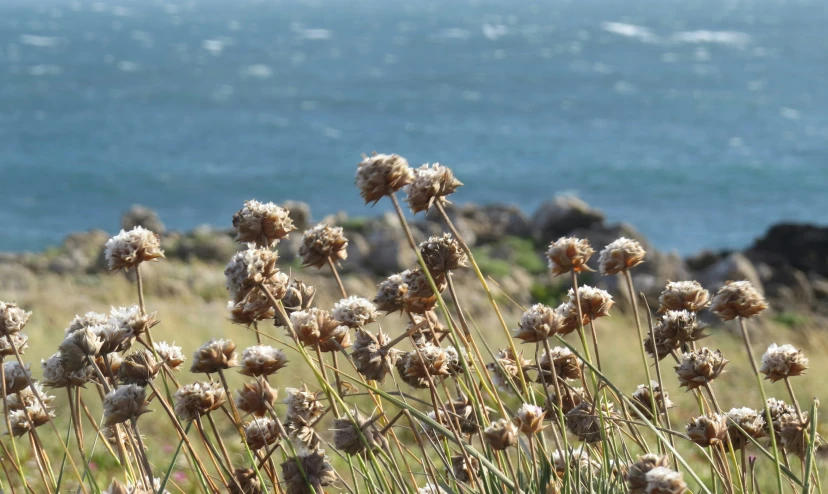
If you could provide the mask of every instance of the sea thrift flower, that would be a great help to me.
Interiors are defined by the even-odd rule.
[[[644,340],[644,346],[647,353],[652,357],[662,360],[680,347],[680,341],[667,335],[667,330],[662,322],[658,322],[652,330],[653,337],[648,335]],[[652,341],[654,337],[655,342]]]
[[[344,236],[342,227],[332,227],[325,224],[319,224],[304,232],[302,243],[299,250],[299,254],[302,259],[302,266],[306,267],[310,266],[320,268],[328,264],[329,260],[336,262],[347,259],[347,251],[348,241]]]
[[[390,313],[403,310],[403,300],[408,290],[408,286],[403,280],[402,274],[393,274],[384,281],[379,284],[377,294],[373,301],[377,309]]]
[[[407,201],[411,210],[415,214],[421,211],[426,211],[436,203],[444,205],[449,202],[446,197],[455,192],[457,188],[463,185],[460,181],[455,178],[451,169],[437,163],[430,165],[426,164],[414,170],[413,175],[413,180],[407,188]]]
[[[130,231],[121,230],[119,234],[109,239],[105,245],[105,255],[110,271],[128,270],[137,266],[142,262],[155,260],[159,258],[164,258],[164,253],[160,248],[160,240],[157,234],[140,226],[136,226]]]
[[[358,164],[355,178],[355,182],[365,203],[377,203],[382,197],[391,195],[405,186],[413,182],[414,175],[406,160],[398,155],[375,154],[366,158]]]
[[[135,384],[139,386],[146,386],[149,381],[153,380],[162,367],[162,363],[157,362],[152,352],[148,350],[143,350],[131,354],[124,358],[119,370],[119,378],[122,384]]]
[[[351,296],[336,303],[331,313],[334,318],[350,328],[354,329],[359,328],[376,321],[379,316],[376,308],[373,303],[364,298],[355,296]]]
[[[236,467],[233,476],[236,482],[230,481],[227,486],[229,494],[263,494],[264,492],[257,474],[256,471],[250,468],[242,468]]]
[[[659,312],[663,313],[669,310],[687,310],[693,312],[697,312],[708,305],[710,297],[710,293],[706,290],[696,281],[682,281],[678,282],[668,282],[664,290],[659,298],[660,307]]]
[[[247,347],[243,352],[240,373],[247,376],[268,376],[273,374],[287,365],[287,356],[280,350],[269,346],[261,345]]]
[[[717,293],[711,303],[711,311],[724,321],[732,320],[738,317],[746,319],[757,315],[769,307],[764,298],[748,281],[729,281]]]
[[[118,388],[109,392],[104,398],[103,402],[104,414],[104,425],[109,426],[131,420],[136,420],[140,415],[150,412],[146,407],[147,403],[144,388],[133,384],[129,384]]]
[[[665,457],[652,454],[646,454],[638,458],[638,460],[630,466],[625,478],[630,494],[647,494],[647,490],[648,482],[646,476],[648,472],[655,468],[662,467],[667,467],[670,461]]]
[[[705,347],[700,350],[683,354],[679,365],[674,367],[681,385],[689,390],[694,389],[712,382],[716,378],[724,371],[724,367],[729,361],[723,358],[722,354],[718,349],[714,352]]]
[[[463,366],[462,361],[465,361],[469,366],[471,361],[467,351],[461,347],[458,349],[452,345],[448,345],[444,348],[448,362],[449,374],[453,376],[458,375],[463,373]]]
[[[734,449],[738,449],[750,442],[748,438],[759,439],[765,436],[765,423],[764,414],[752,409],[745,407],[740,408],[734,408],[727,412],[726,416],[728,427],[728,432]]]
[[[557,334],[564,335],[569,334],[580,328],[582,326],[588,325],[591,319],[588,313],[581,312],[581,318],[579,318],[577,306],[571,302],[566,302],[558,306],[555,310],[562,317],[562,322]]]
[[[419,377],[407,374],[407,369],[413,364],[409,363],[412,358],[419,359],[415,352],[407,352],[399,355],[399,356],[395,364],[395,367],[401,379],[407,384],[417,389],[424,389],[429,388],[429,381],[425,376]]]
[[[586,400],[586,397],[584,389],[580,387],[569,389],[568,387],[562,390],[561,403],[561,411],[565,415]],[[553,391],[545,403],[545,409],[546,417],[552,420],[556,420],[557,418],[558,399],[556,394]]]
[[[703,447],[712,447],[717,445],[726,441],[727,437],[727,418],[723,415],[713,414],[701,416],[695,418],[684,427],[690,440]]]
[[[173,345],[163,341],[153,343],[155,350],[162,362],[163,362],[172,370],[180,370],[181,366],[186,359],[182,351],[182,347]]]
[[[7,396],[21,391],[29,386],[29,382],[33,380],[30,370],[30,364],[27,364],[25,367],[20,365],[16,360],[3,364],[5,376],[5,391]]]
[[[282,477],[288,494],[313,494],[306,484],[309,483],[317,488],[317,492],[322,491],[317,487],[326,487],[335,484],[338,478],[336,473],[330,464],[329,459],[322,451],[313,451],[290,458],[286,459],[281,465],[282,471]],[[302,464],[301,471],[297,464],[297,460]],[[307,481],[301,472],[304,471]]]
[[[601,441],[601,418],[599,414],[603,415],[603,424],[607,435],[612,425],[613,406],[612,403],[603,404],[600,408],[586,401],[584,401],[568,412],[565,416],[566,425],[570,432],[577,436],[580,441],[587,443],[593,443]]]
[[[282,302],[288,314],[300,310],[306,310],[310,307],[315,296],[316,290],[313,286],[308,285],[297,279],[291,280],[284,297],[282,298]]]
[[[313,451],[322,447],[322,440],[315,429],[316,421],[309,421],[297,416],[288,416],[284,426],[285,430],[290,441],[301,451]]]
[[[283,403],[287,404],[287,413],[288,417],[300,417],[308,421],[312,421],[322,415],[325,406],[318,400],[319,393],[310,392],[306,384],[301,388],[286,388],[287,396]]]
[[[15,350],[22,355],[28,347],[28,337],[22,333],[14,333],[5,337],[0,336],[0,359],[7,356],[15,355]]]
[[[36,428],[48,423],[50,419],[55,419],[55,414],[53,410],[45,410],[38,405],[24,409],[13,410],[9,411],[9,420],[11,424],[11,432],[15,437],[19,437],[32,430],[32,425]]]
[[[149,314],[142,314],[139,306],[134,304],[128,307],[111,308],[110,314],[110,318],[115,324],[132,337],[140,336],[159,323],[154,312]]]
[[[386,346],[390,341],[387,335],[381,331],[376,335],[364,330],[357,330],[356,339],[353,346],[352,359],[357,371],[367,379],[383,382],[386,376],[396,364],[400,351]]]
[[[586,285],[579,288],[577,298],[573,289],[568,290],[569,301],[570,305],[576,305],[578,300],[580,300],[581,311],[585,318],[588,317],[592,320],[609,315],[609,310],[614,303],[610,294],[604,290],[599,289]]]
[[[513,420],[515,424],[521,432],[527,435],[535,434],[539,432],[544,428],[542,423],[545,414],[542,408],[538,406],[529,404],[523,404],[518,410]]]
[[[230,340],[220,339],[213,339],[201,346],[194,354],[190,372],[197,373],[215,373],[222,369],[227,369],[238,365],[235,352],[236,346],[234,342]]]
[[[27,312],[20,308],[14,303],[0,302],[0,336],[4,337],[8,335],[20,332],[27,323],[31,315],[31,312]]]
[[[535,304],[523,314],[520,321],[517,329],[513,330],[513,335],[527,343],[542,341],[558,332],[563,326],[563,317],[559,311],[554,310],[547,306],[542,304]]]
[[[38,401],[31,387],[27,387],[13,394],[8,394],[3,400],[6,407],[10,410],[25,409],[40,406],[40,401]],[[33,383],[33,387],[45,406],[50,409],[56,396],[48,395],[42,385],[38,383]]]
[[[236,397],[235,402],[238,408],[243,411],[258,416],[264,416],[272,407],[277,395],[277,390],[271,387],[266,379],[261,378],[244,384],[242,389],[236,391]]]
[[[767,353],[763,354],[760,372],[764,374],[769,381],[774,382],[791,377],[802,375],[808,367],[808,359],[803,355],[801,350],[797,350],[791,345],[786,345],[778,346],[774,343],[768,347]]]
[[[674,471],[666,467],[661,466],[651,469],[646,475],[647,485],[646,490],[646,494],[683,494],[687,491],[687,487],[682,478],[682,474]]]
[[[66,370],[73,373],[89,364],[89,359],[95,357],[101,349],[103,343],[100,339],[89,327],[75,332],[67,336],[59,346],[61,363]]]
[[[97,353],[99,355],[107,355],[116,352],[126,351],[131,347],[134,337],[128,329],[119,326],[111,320],[102,325],[90,326],[87,328],[101,340],[101,346]]]
[[[600,462],[590,458],[590,453],[582,446],[574,448],[571,448],[569,453],[568,458],[558,450],[554,451],[551,456],[551,461],[554,467],[556,475],[560,478],[564,477],[566,473],[566,466],[568,462],[572,475],[586,476],[593,475],[597,475],[601,468]]]
[[[82,315],[76,315],[70,323],[69,327],[65,329],[65,334],[68,335],[79,329],[84,329],[88,327],[104,325],[110,321],[110,315],[93,312],[90,311],[81,316]]]
[[[78,370],[73,372],[66,371],[61,361],[61,354],[58,352],[45,360],[41,360],[42,373],[43,375],[42,382],[44,386],[54,388],[60,388],[74,386],[83,386],[92,379],[95,372],[91,367],[85,366]]]
[[[373,426],[373,422],[364,417],[356,409],[352,414],[357,426],[350,419],[346,417],[335,419],[333,424],[334,440],[334,447],[338,450],[343,452],[351,456],[365,453],[366,449],[377,450],[387,448],[387,442],[378,430]],[[359,437],[361,432],[362,438]]]
[[[672,408],[674,405],[666,391],[662,390],[658,382],[652,381],[650,386],[644,384],[638,385],[636,390],[632,395],[632,403],[647,419],[652,420],[652,397],[650,389],[652,387],[656,409],[660,416],[666,410]]]
[[[266,295],[260,291],[252,291],[242,300],[238,302],[232,300],[228,301],[227,308],[230,315],[231,322],[249,327],[255,322],[273,319],[278,314]],[[280,282],[279,286],[284,286],[280,283],[288,277],[281,272],[276,275]]]
[[[184,385],[177,390],[174,396],[174,410],[176,415],[184,421],[190,421],[219,408],[226,402],[226,394],[221,384],[217,382],[198,382]]]
[[[265,285],[273,296],[278,299],[285,296],[287,277],[277,277],[279,270],[276,266],[278,256],[275,252],[265,248],[257,248],[250,243],[247,249],[236,253],[227,265],[224,272],[226,280],[226,286],[233,301],[238,303],[246,298],[250,293],[261,285]]]
[[[498,351],[495,357],[495,361],[486,365],[486,369],[488,370],[495,385],[499,390],[509,394],[514,394],[513,385],[518,389],[521,389],[521,379],[519,373],[523,373],[524,381],[529,381],[527,371],[530,365],[530,361],[523,358],[522,351],[515,356],[511,349],[507,348]]]
[[[470,483],[472,478],[478,478],[480,469],[479,462],[475,457],[470,456],[467,462],[465,458],[462,454],[460,455],[451,456],[451,473],[456,480],[463,482]]]
[[[264,417],[262,418],[257,418],[245,424],[243,428],[246,442],[252,450],[256,450],[264,448],[276,442],[280,437],[277,424],[273,419]]]
[[[501,418],[492,422],[483,432],[483,438],[487,444],[495,450],[501,451],[516,445],[518,441],[518,432],[517,427],[505,418]]]
[[[774,424],[774,428],[778,435],[781,439],[781,443],[785,450],[798,456],[802,459],[805,458],[809,444],[809,437],[810,419],[806,411],[801,418],[797,413],[789,414],[782,414]],[[815,442],[820,443],[820,438],[818,434]]]
[[[548,386],[553,386],[555,374],[559,379],[577,380],[581,379],[583,362],[573,353],[568,348],[562,347],[554,347],[548,352],[543,352],[538,361],[539,376],[535,382],[544,383]]]
[[[419,267],[401,272],[403,284],[407,285],[407,289],[402,298],[402,303],[403,309],[414,314],[422,314],[433,309],[437,301],[437,297],[432,288],[426,276]],[[432,276],[438,291],[442,292],[447,286],[447,281],[445,276],[440,275]]]
[[[405,371],[405,376],[409,378],[427,378],[428,375],[434,378],[442,376],[446,376],[450,374],[449,363],[445,350],[430,343],[426,343],[420,347],[408,353],[407,364]]]
[[[468,259],[459,242],[448,233],[445,233],[441,236],[433,236],[419,245],[420,252],[429,271],[433,275],[441,275],[457,269],[468,267]]]
[[[461,394],[460,396],[443,404],[444,409],[449,415],[449,419],[454,423],[459,425],[460,432],[466,434],[476,434],[479,429],[479,424],[476,417],[473,403],[469,397]]]
[[[571,271],[578,272],[589,270],[587,262],[594,252],[589,243],[586,239],[579,239],[572,237],[562,237],[558,240],[551,243],[546,254],[549,259],[549,266],[553,274],[557,276],[568,273]]]
[[[599,271],[604,275],[610,275],[619,273],[625,271],[642,263],[646,253],[639,242],[622,237],[607,245],[599,254]]]
[[[318,346],[322,352],[337,351],[341,348],[346,348],[350,346],[350,335],[349,328],[336,319],[327,311],[316,308],[312,308],[306,311],[296,311],[289,316],[297,338],[304,346]]]
[[[708,336],[703,332],[707,327],[706,325],[697,321],[697,317],[695,312],[684,310],[679,311],[669,310],[663,314],[657,330],[653,331],[660,333],[664,338],[676,341],[680,345],[689,342],[697,341]]]
[[[447,494],[445,490],[441,487],[430,482],[422,487],[417,489],[417,494]]]
[[[280,207],[271,202],[264,203],[254,200],[245,201],[244,208],[235,213],[232,221],[236,234],[235,241],[242,243],[254,243],[259,247],[273,247],[280,240],[287,237],[289,233],[295,229],[288,210]]]

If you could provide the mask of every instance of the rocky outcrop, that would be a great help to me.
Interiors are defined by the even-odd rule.
[[[139,205],[134,205],[122,216],[121,227],[125,230],[130,230],[137,226],[141,226],[162,236],[167,230],[155,211],[146,207]]]
[[[576,197],[568,195],[563,195],[554,198],[542,204],[534,213],[531,220],[532,234],[534,239],[542,244],[546,244],[575,230],[588,230],[603,225],[605,217],[602,212],[589,206],[586,202]]]

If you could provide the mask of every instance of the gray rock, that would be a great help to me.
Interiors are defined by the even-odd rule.
[[[229,230],[221,230],[206,226],[201,226],[185,234],[172,234],[165,238],[165,253],[168,258],[176,258],[185,261],[190,261],[196,259],[208,262],[227,263],[234,254],[244,246],[233,241],[233,232]]]
[[[141,226],[160,235],[165,233],[166,229],[155,211],[142,205],[134,205],[122,216],[121,223],[121,227],[128,231],[137,226]]]
[[[303,232],[311,226],[312,218],[312,214],[310,206],[305,202],[289,200],[285,202],[280,206],[289,210],[289,215],[293,222],[298,232]]]
[[[382,216],[367,222],[365,228],[366,240],[370,248],[370,252],[364,263],[368,269],[380,275],[386,275],[402,271],[415,265],[416,257],[409,245],[402,227],[393,213],[386,213]]]
[[[347,252],[347,259],[341,265],[344,272],[351,272],[361,270],[372,270],[369,266],[370,262],[371,248],[364,236],[356,232],[351,232],[347,234],[348,241]]]
[[[731,254],[717,262],[702,272],[698,274],[698,281],[706,288],[712,292],[716,291],[728,281],[734,281],[747,280],[761,293],[765,292],[764,285],[756,268],[752,262],[743,254],[738,252]]]
[[[589,206],[586,202],[574,196],[562,195],[550,200],[540,205],[533,215],[531,221],[533,236],[537,242],[548,243],[577,229],[589,229],[597,225],[601,225],[606,217],[602,212]]]
[[[517,206],[504,204],[490,204],[482,206],[474,204],[466,204],[461,206],[447,205],[447,213],[456,226],[458,222],[463,226],[457,228],[470,245],[490,243],[500,241],[504,236],[531,237],[531,226],[529,218]],[[432,223],[438,223],[441,229],[446,229],[438,213],[434,212],[428,216]],[[474,237],[465,238],[472,232]]]

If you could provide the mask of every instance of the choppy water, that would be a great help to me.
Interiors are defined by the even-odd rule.
[[[415,164],[436,160],[453,167],[466,186],[457,194],[458,201],[512,201],[529,210],[555,193],[575,192],[616,219],[632,222],[662,248],[682,251],[743,246],[779,219],[826,222],[828,192],[828,4],[823,0],[779,1],[588,0],[543,2],[483,1],[392,2],[387,0],[300,1],[118,1],[2,0],[0,10],[0,250],[38,249],[58,242],[67,232],[95,227],[115,230],[120,213],[134,202],[154,207],[170,227],[187,228],[203,223],[227,225],[245,198],[280,201],[290,198],[309,201],[318,217],[340,209],[367,214],[351,181],[361,152],[399,152]]]

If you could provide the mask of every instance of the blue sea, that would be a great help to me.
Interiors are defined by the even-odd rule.
[[[660,248],[688,254],[704,249],[742,248],[780,219],[828,223],[828,3],[824,0],[584,0],[560,1],[474,0],[407,1],[143,0],[0,0],[0,250],[39,250],[58,243],[69,232],[94,228],[117,231],[121,213],[136,202],[154,208],[169,227],[183,230],[202,224],[227,226],[245,199],[307,201],[318,218],[342,209],[351,214],[375,214],[388,206],[364,207],[352,180],[361,153],[397,152],[414,165],[437,161],[451,167],[465,184],[454,197],[457,202],[510,202],[529,211],[556,194],[573,193],[605,211],[610,220],[631,222]]]

